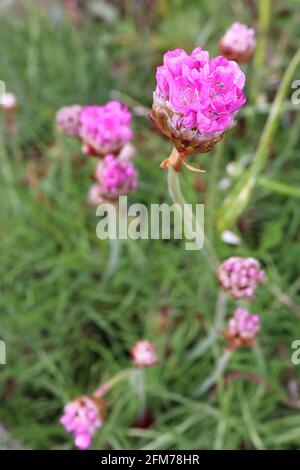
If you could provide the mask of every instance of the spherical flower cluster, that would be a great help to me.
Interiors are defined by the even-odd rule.
[[[95,434],[96,430],[100,428],[103,422],[104,416],[104,402],[100,398],[96,398],[92,396],[82,396],[70,402],[65,406],[63,415],[60,420],[60,422],[68,433],[69,432],[73,434],[76,447],[82,450],[87,449],[91,444],[94,433]]]
[[[93,193],[96,197],[97,194],[104,199],[115,199],[122,195],[124,195],[137,188],[138,184],[137,177],[137,172],[132,162],[119,160],[118,158],[113,155],[107,155],[102,161],[98,163],[95,174],[96,185],[98,188],[98,192],[94,186],[93,189]]]
[[[74,104],[76,105],[66,106],[59,110],[56,115],[56,121],[57,129],[62,133],[69,136],[78,137],[79,135],[80,119],[80,115],[82,108],[80,105]]]
[[[80,134],[85,152],[99,156],[104,156],[110,153],[117,154],[128,141],[132,138],[131,121],[131,115],[126,106],[117,101],[111,101],[103,106],[84,106],[80,115]]]
[[[249,298],[253,296],[258,285],[263,281],[265,273],[260,268],[260,264],[257,260],[253,258],[231,257],[223,262],[220,266],[217,273],[217,277],[222,288],[234,299]]]
[[[157,84],[154,94],[154,100],[151,117],[160,130],[170,138],[181,155],[186,156],[199,152],[201,153],[209,151],[222,137],[224,132],[234,124],[234,118],[238,110],[244,105],[246,100],[243,90],[245,83],[245,76],[235,61],[229,61],[221,55],[210,60],[209,53],[199,48],[195,48],[190,56],[183,49],[177,49],[164,54],[163,65],[158,67],[156,76]]]
[[[236,22],[231,25],[222,38],[219,43],[219,49],[220,53],[226,57],[227,59],[234,60],[239,63],[246,62],[250,60],[253,54],[256,42],[255,37],[255,31],[253,28],[249,28],[247,25]]]
[[[147,340],[138,340],[131,350],[131,355],[134,365],[138,367],[148,367],[158,364],[158,359],[154,344]]]
[[[232,317],[228,322],[226,331],[224,335],[229,342],[229,348],[234,349],[244,345],[248,346],[252,346],[255,338],[260,328],[260,319],[258,315],[249,314],[248,310],[241,308],[237,308]]]

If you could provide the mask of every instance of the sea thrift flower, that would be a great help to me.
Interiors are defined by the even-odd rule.
[[[69,136],[77,137],[79,136],[80,114],[83,108],[79,105],[75,104],[76,105],[67,106],[62,108],[57,112],[56,117],[56,121],[57,129],[62,133]]]
[[[84,145],[84,149],[86,153],[90,151],[92,155],[95,154],[102,157],[109,153],[118,154],[124,145],[132,138],[131,121],[131,114],[125,105],[117,101],[112,101],[103,106],[84,106],[80,116],[80,136]]]
[[[131,162],[122,161],[113,155],[108,155],[100,162],[99,162],[96,169],[95,178],[99,186],[99,192],[104,198],[115,199],[122,195],[126,194],[131,191],[136,189],[138,185],[136,169]]]
[[[223,262],[218,269],[217,276],[221,286],[233,299],[249,298],[253,296],[258,285],[263,281],[265,273],[260,268],[260,264],[256,259],[252,258],[231,257]]]
[[[131,352],[132,359],[135,366],[140,367],[149,367],[158,364],[158,359],[154,345],[150,341],[146,340],[140,340],[132,347]]]
[[[249,61],[253,55],[256,42],[255,37],[255,31],[253,28],[249,28],[247,25],[236,22],[231,25],[222,38],[219,43],[219,50],[221,54],[225,57],[230,60],[234,60],[239,63],[243,63]]]
[[[190,56],[182,48],[164,53],[163,65],[157,68],[156,79],[157,83],[151,115],[151,119],[157,126],[173,143],[178,153],[162,163],[162,167],[172,166],[179,171],[181,160],[196,153],[204,153],[210,151],[223,137],[224,132],[233,126],[236,113],[245,103],[246,99],[243,92],[245,81],[245,76],[235,61],[229,61],[221,55],[210,60],[209,53],[199,48],[195,48]]]
[[[66,431],[72,433],[76,447],[82,450],[87,449],[91,444],[93,436],[97,430],[102,426],[105,413],[104,406],[104,402],[101,398],[93,396],[82,396],[66,404],[64,409],[64,413],[59,422],[62,424]]]
[[[237,308],[232,317],[228,322],[226,331],[224,334],[229,343],[229,347],[231,350],[244,345],[249,346],[253,346],[255,338],[260,328],[260,319],[258,315],[249,314],[248,310],[241,308]]]

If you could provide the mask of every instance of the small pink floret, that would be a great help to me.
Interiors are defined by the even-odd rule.
[[[128,193],[131,191],[136,189],[138,185],[137,174],[135,167],[130,161],[122,161],[113,155],[107,155],[103,160],[98,163],[95,175],[96,180],[99,185],[100,192],[102,195],[114,198]]]
[[[62,424],[66,431],[72,433],[76,447],[82,450],[87,449],[91,444],[93,436],[98,428],[100,428],[102,424],[102,420],[98,409],[95,403],[88,396],[83,396],[67,404],[64,409],[64,413],[59,422]]]
[[[263,281],[265,273],[260,269],[260,264],[256,259],[252,258],[231,257],[223,262],[218,269],[217,276],[221,286],[231,297],[235,299],[248,298],[253,296],[259,284]]]

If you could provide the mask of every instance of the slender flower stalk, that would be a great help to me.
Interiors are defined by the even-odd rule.
[[[227,340],[227,346],[217,362],[213,373],[207,378],[204,381],[198,388],[195,393],[195,396],[199,397],[206,393],[222,376],[231,358],[234,351],[238,348],[244,346],[251,348],[255,347],[255,340],[260,328],[260,317],[257,315],[249,313],[246,309],[238,308],[228,322],[224,336]]]
[[[219,358],[215,368],[212,374],[206,379],[204,381],[198,388],[195,392],[195,397],[200,397],[206,393],[211,387],[217,383],[222,376],[226,368],[229,363],[233,353],[230,349],[225,349],[223,353]]]
[[[209,331],[208,335],[197,344],[194,349],[189,352],[187,356],[191,359],[195,359],[198,358],[204,354],[215,342],[224,330],[224,325],[226,314],[226,310],[228,297],[226,293],[220,290],[217,298],[215,316],[212,328]]]
[[[122,241],[120,239],[116,238],[114,239],[109,239],[110,245],[110,249],[108,261],[105,267],[105,269],[102,278],[102,284],[106,286],[107,283],[111,278],[115,271],[116,271],[119,264],[121,252],[121,245]]]
[[[185,211],[185,215],[184,220],[185,226],[188,231],[190,236],[194,236],[192,231],[196,229],[196,230],[204,235],[204,245],[201,251],[206,258],[211,269],[215,271],[218,265],[218,262],[209,241],[205,236],[204,231],[204,227],[201,223],[201,221],[196,219],[190,207],[185,200],[181,190],[178,173],[174,169],[172,165],[168,168],[168,187],[169,193],[174,203],[179,205],[181,208],[181,212]]]

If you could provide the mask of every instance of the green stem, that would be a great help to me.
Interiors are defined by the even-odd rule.
[[[103,275],[103,284],[107,283],[117,268],[119,262],[120,256],[120,247],[121,241],[117,238],[115,239],[110,239],[110,253],[108,262],[105,271]]]
[[[198,232],[203,233],[204,239],[204,245],[201,251],[206,258],[211,269],[215,271],[218,265],[219,264],[208,239],[205,236],[204,231],[204,227],[201,223],[194,215],[189,204],[185,200],[181,191],[179,179],[179,174],[170,166],[168,170],[168,187],[169,193],[174,203],[180,207],[179,215],[182,216],[184,213],[184,223],[191,237],[194,235],[193,228]]]
[[[255,69],[260,68],[264,65],[266,55],[267,41],[267,36],[270,24],[271,8],[271,0],[259,0],[259,8],[258,31],[258,43],[256,49],[254,60]]]
[[[300,198],[300,190],[298,187],[294,187],[266,177],[260,177],[257,182],[260,187],[285,196],[289,196],[293,197]]]
[[[131,372],[132,374],[132,369],[125,369],[114,376],[109,380],[102,384],[97,388],[93,394],[96,397],[101,397],[105,395],[108,391],[110,391],[113,386],[117,384],[121,381],[127,379],[129,379],[130,375]]]
[[[222,141],[215,147],[215,151],[212,159],[211,160],[211,165],[209,177],[209,181],[208,188],[209,186],[208,201],[209,210],[208,213],[208,229],[209,239],[212,240],[214,239],[214,224],[216,204],[216,198],[218,177],[220,162],[222,157],[224,141]]]
[[[212,346],[224,328],[224,322],[226,314],[227,298],[226,293],[220,290],[218,295],[215,314],[214,323],[207,336],[207,337],[202,340],[197,344],[195,348],[188,353],[188,358],[193,359],[198,358],[205,353],[206,350]]]
[[[221,355],[211,376],[208,377],[199,387],[196,391],[194,395],[194,396],[199,397],[203,395],[215,384],[216,384],[223,374],[230,360],[232,355],[232,351],[227,349],[225,349],[222,355]]]
[[[261,87],[262,77],[262,73],[264,69],[264,65],[266,56],[267,43],[267,39],[270,23],[271,10],[270,6],[271,4],[271,0],[259,0],[258,25],[257,27],[258,31],[258,40],[253,61],[254,65],[251,87],[252,95],[252,99],[253,103],[256,103]]]

